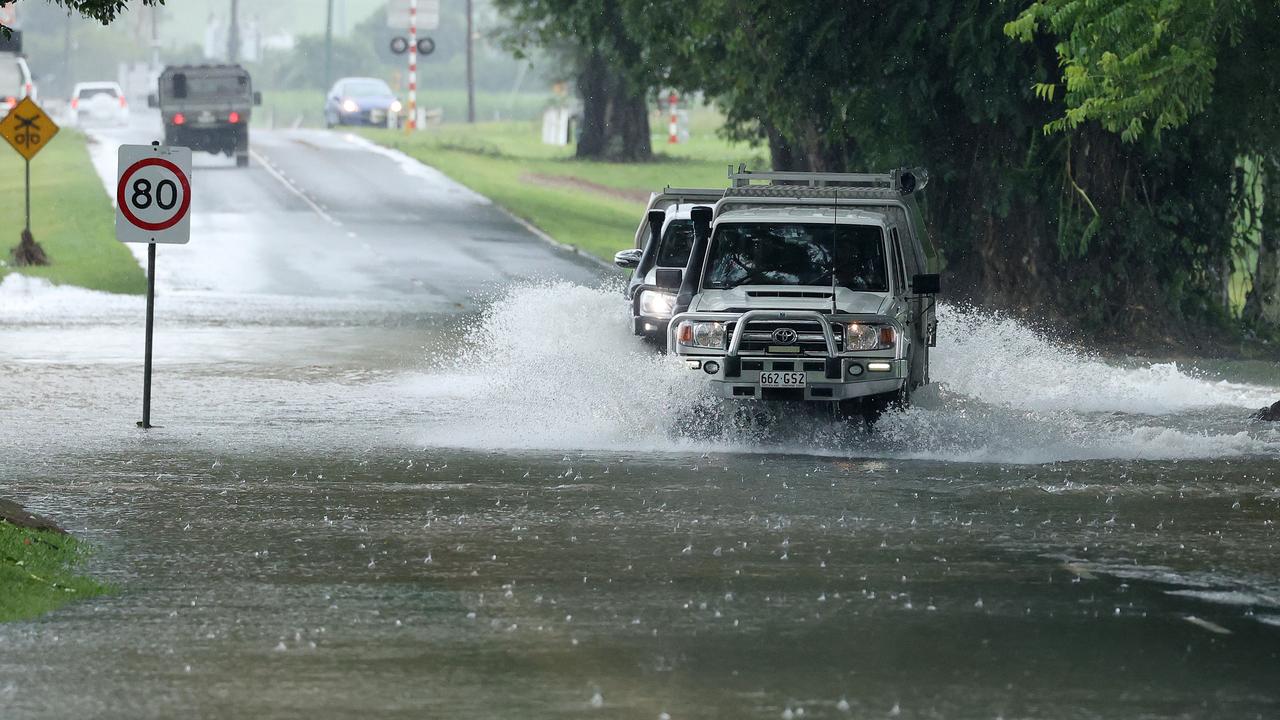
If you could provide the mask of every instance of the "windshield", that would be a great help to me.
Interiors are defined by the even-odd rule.
[[[112,98],[118,97],[118,93],[114,88],[106,87],[92,87],[88,88],[81,88],[77,96],[83,100],[102,95]]]
[[[668,225],[661,239],[657,257],[656,265],[660,267],[685,267],[687,262],[694,238],[693,220],[673,220]]]
[[[24,83],[22,74],[16,61],[0,57],[0,96],[21,95],[22,88]]]
[[[248,97],[250,89],[249,77],[245,75],[220,73],[216,74],[184,73],[175,73],[170,80],[171,97],[176,99],[191,98],[208,98],[231,99]]]
[[[880,227],[864,225],[837,225],[818,223],[729,223],[718,226],[712,239],[704,287],[725,289],[743,285],[826,285],[832,282],[830,273],[834,258],[837,269],[836,283],[853,290],[879,292],[888,291],[883,235]],[[833,246],[833,235],[838,241]]]
[[[344,84],[344,94],[353,97],[364,97],[387,96],[392,94],[389,87],[384,82],[373,80],[366,81],[351,81]]]

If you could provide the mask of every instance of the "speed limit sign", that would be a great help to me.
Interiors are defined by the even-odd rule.
[[[123,242],[177,244],[186,244],[190,238],[191,174],[191,149],[184,147],[156,145],[120,145],[118,163],[116,231],[117,239]]]

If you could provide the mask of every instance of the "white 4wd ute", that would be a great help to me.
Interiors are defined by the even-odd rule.
[[[929,348],[934,344],[936,327],[934,295],[939,292],[939,276],[933,273],[936,263],[914,196],[927,179],[922,171],[901,170],[883,174],[820,173],[729,173],[733,184],[713,206],[692,209],[696,237],[683,273],[659,274],[656,284],[678,290],[667,338],[668,351],[683,358],[690,370],[705,375],[720,396],[728,399],[817,401],[836,404],[844,414],[874,420],[889,407],[908,403],[911,392],[929,381]]]

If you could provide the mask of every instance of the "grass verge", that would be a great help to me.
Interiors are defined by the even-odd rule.
[[[110,589],[94,580],[75,574],[85,556],[84,546],[72,537],[45,530],[30,530],[0,520],[0,622],[33,618],[73,601],[85,599],[106,593]]]
[[[665,136],[654,135],[655,159],[645,163],[610,163],[574,159],[572,147],[546,146],[540,142],[540,122],[503,122],[468,125],[446,125],[412,135],[393,130],[365,129],[358,131],[372,141],[399,150],[439,170],[533,224],[557,240],[609,261],[617,250],[631,246],[649,194],[668,185],[680,187],[727,187],[726,168],[741,162],[758,169],[767,167],[763,150],[718,139],[712,130],[694,127],[695,134],[686,144],[667,145]]]
[[[19,241],[24,221],[23,159],[6,145],[0,146],[0,245],[0,278],[11,272],[46,278],[52,282],[111,292],[139,294],[146,291],[145,274],[130,251],[115,239],[114,228],[115,211],[88,156],[86,136],[76,130],[64,129],[31,162],[31,224],[33,237],[43,247],[51,262],[50,266],[15,268],[11,266],[9,252]]]

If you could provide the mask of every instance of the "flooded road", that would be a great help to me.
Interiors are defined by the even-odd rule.
[[[714,718],[1277,717],[1280,705],[1280,428],[1248,421],[1249,411],[1280,398],[1280,371],[1272,364],[1217,363],[1200,367],[1107,360],[1050,341],[1009,320],[947,306],[930,389],[909,413],[888,417],[874,436],[816,416],[782,424],[709,402],[693,375],[630,338],[621,302],[599,270],[545,245],[489,205],[423,169],[334,134],[264,133],[243,200],[236,171],[197,164],[198,207],[191,248],[161,249],[153,432],[138,432],[143,301],[8,278],[0,291],[0,492],[58,520],[97,547],[89,569],[119,591],[29,622],[0,624],[0,717],[523,717]],[[362,170],[360,196],[344,202],[328,162]],[[393,199],[379,212],[380,182]]]

